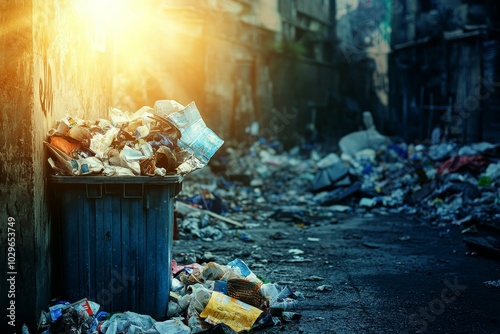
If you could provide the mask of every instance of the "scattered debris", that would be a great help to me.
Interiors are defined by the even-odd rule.
[[[292,254],[293,255],[300,255],[304,254],[304,251],[299,249],[291,249],[287,251],[289,252],[288,253]]]
[[[500,181],[500,164],[489,150],[496,146],[485,144],[459,148],[456,143],[440,143],[428,146],[406,144],[399,141],[390,142],[389,138],[378,133],[369,114],[364,114],[366,130],[346,135],[339,143],[342,153],[313,151],[306,156],[298,147],[285,152],[280,142],[258,139],[248,147],[229,143],[215,155],[222,142],[207,132],[207,150],[197,151],[186,130],[177,125],[187,113],[196,113],[194,104],[185,108],[171,101],[130,115],[113,109],[111,121],[99,120],[91,124],[70,118],[61,121],[48,144],[54,170],[65,175],[165,175],[169,173],[189,174],[176,201],[177,217],[180,239],[188,243],[191,237],[210,242],[230,238],[254,243],[251,230],[276,221],[288,223],[297,228],[305,229],[309,226],[336,223],[340,217],[350,214],[368,215],[391,213],[419,216],[440,229],[435,236],[446,237],[453,226],[460,226],[464,234],[478,233],[479,223],[497,225],[500,217],[498,185]],[[216,263],[213,249],[204,249],[197,254],[190,251],[184,257],[183,265],[172,262],[173,280],[168,308],[169,324],[149,321],[140,325],[159,332],[169,326],[181,333],[187,328],[194,333],[228,333],[251,330],[300,320],[300,314],[289,311],[299,308],[299,294],[288,287],[294,282],[266,283],[255,276],[241,259],[253,256],[251,251],[239,251],[238,258],[224,265]],[[492,236],[463,238],[472,253],[500,257],[500,241]],[[124,317],[136,315],[127,312],[109,317],[95,311],[90,325],[85,317],[75,323],[75,327],[92,326],[97,322],[107,329]],[[278,261],[297,263],[314,261],[303,257],[305,251],[295,248],[270,254]],[[267,243],[286,238],[286,230],[268,236]],[[42,317],[45,328],[52,328],[59,321],[48,316]],[[322,292],[333,291],[333,285],[320,285],[315,290]],[[362,242],[362,247],[378,249],[384,245]],[[413,237],[400,233],[399,241],[409,242]],[[321,238],[303,237],[300,242],[316,242]],[[322,276],[309,276],[306,281],[324,281]],[[498,287],[498,281],[484,282],[487,287]],[[346,235],[346,239],[360,240],[364,236]],[[61,135],[66,125],[68,135]],[[261,261],[261,266],[269,263]]]
[[[333,289],[334,288],[330,285],[321,285],[316,288],[317,291],[323,292],[332,291]]]
[[[476,234],[478,233],[478,229],[477,229],[476,225],[473,225],[469,227],[462,230],[461,233],[464,234]]]
[[[190,210],[200,212],[198,213],[203,214],[205,213],[210,216],[217,219],[235,226],[241,227],[245,226],[244,225],[234,220],[220,215],[210,211],[200,209],[189,205],[179,201],[177,203],[176,201],[176,206],[177,210],[179,210],[185,212]]]
[[[41,314],[39,325],[39,331],[44,334],[65,332],[78,333],[135,333],[166,334],[175,333],[179,334],[198,333],[233,333],[252,330],[285,322],[297,321],[302,317],[299,313],[287,311],[298,307],[298,300],[304,298],[299,292],[295,292],[288,286],[262,282],[241,259],[237,258],[225,265],[212,262],[201,265],[197,263],[181,266],[173,259],[172,270],[174,276],[168,308],[168,320],[158,322],[148,315],[143,315],[128,311],[110,314],[100,310],[100,305],[84,299],[72,304],[62,301],[57,301]],[[227,331],[222,325],[227,326],[232,331]]]
[[[372,243],[365,242],[361,244],[363,245],[363,246],[367,248],[373,249],[377,249],[381,247],[380,245]]]
[[[305,279],[307,281],[320,281],[324,280],[324,278],[319,276],[311,276]]]
[[[496,258],[500,258],[500,240],[496,238],[491,236],[485,237],[472,237],[464,238],[463,240],[467,245],[470,251],[470,252],[474,252],[483,255]]]
[[[500,280],[496,280],[498,281],[487,281],[483,283],[485,284],[487,288],[500,288]]]

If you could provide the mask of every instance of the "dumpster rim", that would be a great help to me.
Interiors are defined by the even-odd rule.
[[[183,182],[184,178],[182,175],[170,175],[153,177],[145,176],[65,176],[51,175],[50,178],[51,183],[56,184],[137,184],[160,185],[179,184]]]

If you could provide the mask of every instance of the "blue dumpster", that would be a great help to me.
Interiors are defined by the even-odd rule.
[[[55,278],[62,300],[75,301],[85,297],[100,304],[102,309],[111,312],[131,311],[149,315],[159,320],[166,318],[171,281],[174,199],[181,189],[183,177],[176,175],[163,177],[155,177],[59,176],[51,176],[54,221],[53,232]]]

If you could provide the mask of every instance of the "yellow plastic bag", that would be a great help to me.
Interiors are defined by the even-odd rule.
[[[252,306],[218,292],[213,292],[208,304],[200,315],[201,318],[205,318],[205,321],[212,324],[224,323],[237,332],[250,329],[262,312],[263,311]]]

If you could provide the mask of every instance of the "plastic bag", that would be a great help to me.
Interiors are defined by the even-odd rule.
[[[238,332],[246,330],[250,330],[257,319],[261,315],[262,310],[225,295],[218,292],[213,292],[211,297],[206,307],[200,315],[201,318],[205,318],[205,321],[214,324],[224,323],[230,327],[235,331]]]
[[[90,149],[95,153],[97,157],[103,159],[109,150],[112,143],[116,137],[119,131],[119,128],[110,128],[104,135],[99,133],[94,134],[90,142]]]

